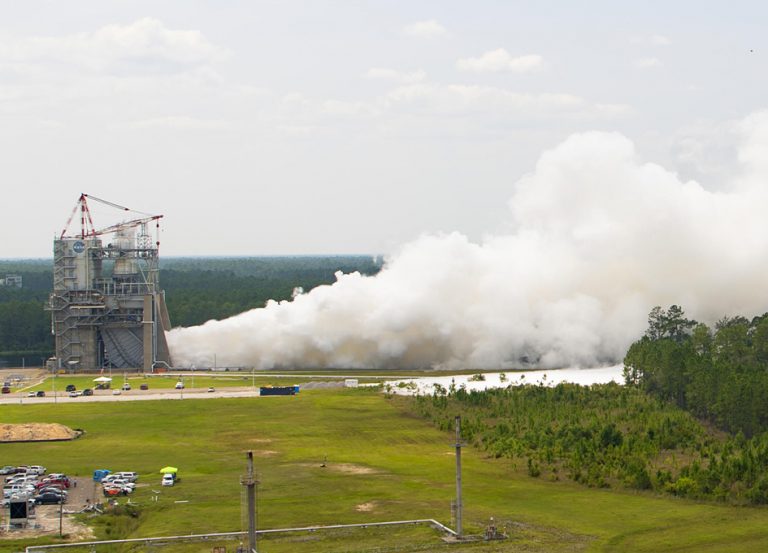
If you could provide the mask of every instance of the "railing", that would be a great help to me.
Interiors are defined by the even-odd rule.
[[[32,553],[36,551],[45,551],[49,549],[73,547],[92,547],[95,551],[95,546],[102,545],[137,543],[148,545],[174,541],[205,541],[215,539],[232,539],[247,536],[248,532],[235,532],[196,534],[174,536],[139,538],[135,538],[119,540],[106,540],[35,546],[27,546],[24,553]],[[457,533],[434,519],[415,519],[413,520],[376,522],[351,524],[342,524],[323,526],[311,526],[277,529],[257,530],[256,535],[295,532],[313,532],[318,531],[351,528],[381,527],[388,526],[428,524],[440,531],[455,537]]]

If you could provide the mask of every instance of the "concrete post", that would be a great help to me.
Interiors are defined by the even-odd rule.
[[[455,420],[456,441],[455,445],[456,451],[456,503],[455,507],[456,511],[456,532],[459,539],[463,537],[462,520],[462,512],[463,508],[462,497],[461,452],[461,417],[456,415]]]

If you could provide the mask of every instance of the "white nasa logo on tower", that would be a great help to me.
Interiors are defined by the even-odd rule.
[[[82,253],[85,249],[85,245],[83,241],[77,241],[73,244],[72,249],[73,251],[78,254]]]

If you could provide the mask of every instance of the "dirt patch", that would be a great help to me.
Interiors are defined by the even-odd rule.
[[[331,471],[343,474],[353,475],[377,474],[381,471],[368,467],[349,463],[318,462],[317,464],[304,463],[299,465],[305,467],[319,467]]]
[[[75,430],[63,425],[54,423],[26,423],[24,424],[0,424],[0,442],[48,441],[63,440],[71,440],[80,436],[82,432]]]
[[[358,512],[372,512],[376,506],[376,502],[367,502],[360,504],[356,505],[355,510]]]
[[[374,469],[365,466],[348,463],[327,463],[327,468],[332,471],[338,472],[344,474],[355,475],[374,474],[378,472]]]
[[[270,457],[278,454],[278,452],[273,450],[255,450],[257,451],[253,451],[254,456],[259,457]]]
[[[38,528],[30,528],[8,532],[2,536],[8,539],[19,539],[26,536],[31,537],[37,537],[54,534],[58,536],[60,523],[59,514],[59,506],[55,505],[36,506],[35,521]],[[61,519],[61,529],[63,534],[71,541],[84,541],[94,539],[95,537],[92,529],[84,524],[79,522],[70,516],[64,515]]]

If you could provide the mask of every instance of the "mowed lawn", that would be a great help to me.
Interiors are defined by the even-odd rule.
[[[245,472],[245,450],[253,449],[260,483],[258,492],[259,528],[267,528],[428,518],[451,524],[450,503],[454,495],[453,437],[408,414],[402,407],[405,398],[386,399],[382,394],[362,389],[306,391],[293,397],[73,404],[15,405],[2,407],[1,422],[59,422],[87,432],[77,441],[40,444],[7,444],[0,446],[0,464],[44,464],[50,471],[89,476],[95,468],[139,471],[141,486],[131,500],[141,505],[142,513],[129,537],[243,530],[241,475]],[[704,552],[768,550],[768,510],[703,504],[666,497],[588,489],[577,485],[530,478],[504,460],[485,459],[480,452],[464,448],[465,530],[479,533],[491,516],[509,527],[512,539],[501,543],[445,547],[432,530],[417,527],[388,532],[369,530],[305,534],[265,539],[259,551],[350,551],[401,547],[405,550],[556,551],[689,551]],[[167,464],[180,468],[181,482],[172,488],[161,488],[159,469]],[[210,551],[211,543],[170,547],[162,551]],[[18,547],[0,541],[0,551],[17,551]],[[153,490],[160,491],[158,502],[150,501]]]

